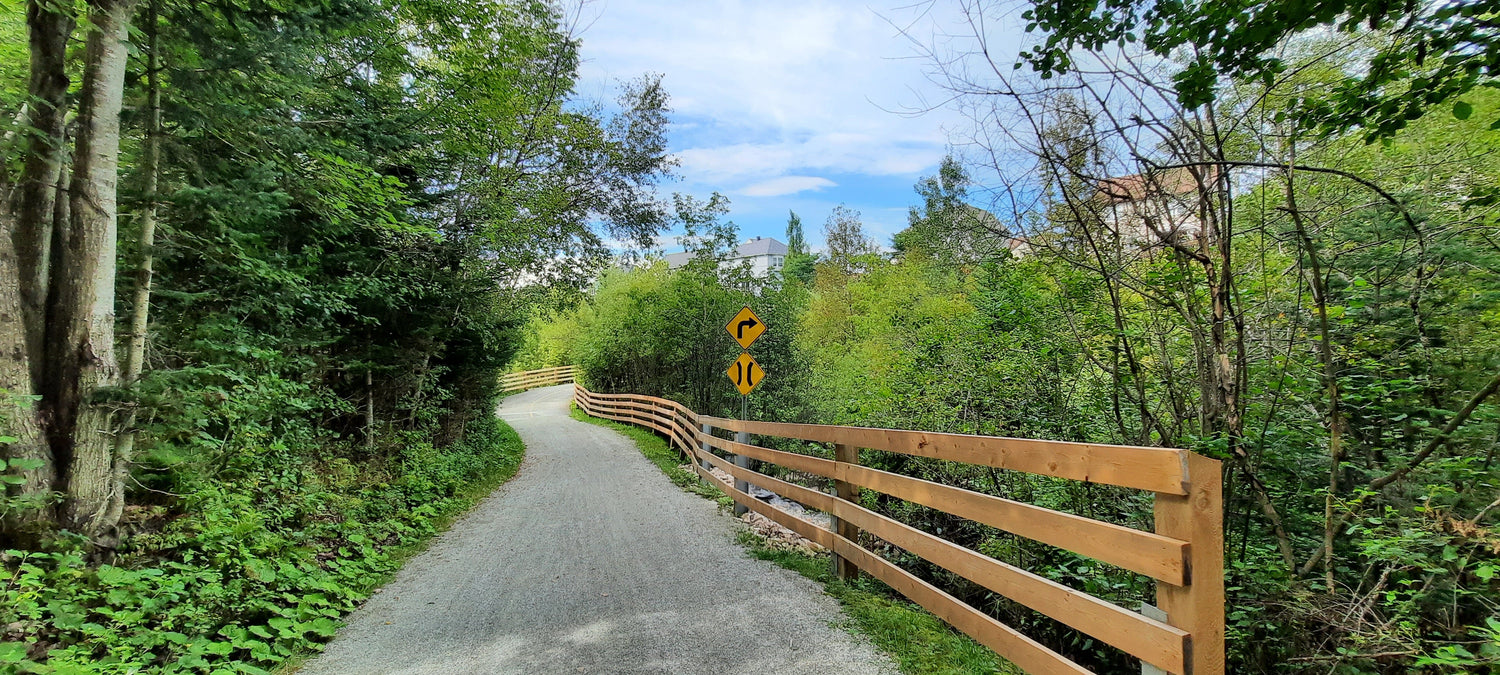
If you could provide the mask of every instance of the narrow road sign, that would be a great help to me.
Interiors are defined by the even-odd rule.
[[[748,349],[751,344],[766,331],[766,326],[747,305],[732,318],[725,328],[741,347]]]
[[[731,365],[726,372],[728,376],[742,395],[747,395],[765,379],[765,372],[754,358],[746,352],[741,354]]]

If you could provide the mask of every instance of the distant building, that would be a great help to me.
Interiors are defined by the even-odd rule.
[[[756,237],[741,244],[733,256],[722,264],[726,267],[735,267],[748,261],[752,275],[759,277],[767,276],[772,272],[779,272],[783,268],[788,250],[787,245],[773,238]],[[690,251],[665,255],[665,259],[672,270],[681,267],[691,261],[693,255]]]
[[[1201,179],[1187,168],[1177,168],[1154,174],[1139,174],[1101,180],[1097,184],[1098,192],[1095,199],[1104,206],[1103,215],[1105,224],[1124,239],[1139,244],[1152,245],[1169,241],[1178,241],[1197,236],[1204,226],[1199,213],[1204,204],[1202,187],[1213,188],[1217,176],[1210,170]]]

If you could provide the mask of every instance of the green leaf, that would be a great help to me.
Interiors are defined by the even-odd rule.
[[[338,629],[338,622],[332,619],[326,618],[319,618],[307,624],[307,628],[318,635],[324,637],[333,637],[336,633]]]
[[[24,643],[8,642],[0,642],[0,664],[16,664],[27,659],[27,647]]]
[[[27,458],[17,458],[9,460],[10,468],[26,471],[40,469],[44,464],[43,460]],[[0,443],[14,442],[14,439],[6,442],[5,437],[0,437]]]
[[[271,564],[267,561],[259,559],[252,559],[245,562],[245,567],[247,575],[252,579],[266,583],[273,583],[276,579],[276,573]]]
[[[1463,120],[1469,119],[1473,111],[1471,104],[1463,101],[1456,101],[1453,107],[1453,115],[1456,119]]]

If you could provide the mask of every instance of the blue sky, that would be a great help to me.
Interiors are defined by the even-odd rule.
[[[684,192],[702,198],[717,190],[732,199],[731,215],[744,237],[773,236],[783,240],[788,209],[799,213],[812,246],[822,247],[821,223],[840,202],[860,212],[868,234],[888,247],[891,235],[905,227],[907,210],[917,199],[912,187],[920,176],[934,174],[953,133],[966,127],[965,119],[946,108],[918,115],[897,113],[929,108],[946,98],[942,90],[927,80],[929,65],[896,26],[923,38],[964,28],[961,18],[944,3],[871,4],[866,2],[705,0],[689,3],[605,0],[584,5],[578,14],[583,55],[580,95],[609,99],[617,83],[650,71],[662,73],[674,110],[669,149],[680,159],[679,181],[663,187],[663,193]],[[667,251],[679,250],[669,233],[662,243]]]

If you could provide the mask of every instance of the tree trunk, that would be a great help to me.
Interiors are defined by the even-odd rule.
[[[30,60],[29,94],[32,99],[26,124],[33,130],[25,152],[24,166],[14,199],[18,220],[12,238],[19,266],[21,307],[33,387],[41,382],[45,361],[43,357],[53,235],[56,185],[65,155],[66,98],[70,83],[65,67],[65,49],[76,24],[70,6],[31,0],[27,8]]]
[[[30,508],[9,511],[0,525],[0,541],[27,546],[35,529],[52,518],[50,495],[55,488],[57,468],[48,443],[45,406],[38,404],[44,365],[46,311],[59,176],[64,175],[66,99],[69,82],[65,68],[65,50],[75,22],[67,7],[53,8],[33,0],[27,6],[30,64],[28,94],[31,100],[22,116],[24,152],[22,170],[13,186],[0,196],[0,433],[17,439],[0,448],[0,457],[20,461],[20,467],[10,466],[9,474],[22,476],[24,483],[7,489],[8,495],[31,501]]]
[[[373,376],[372,371],[367,369],[365,376],[366,397],[365,406],[365,420],[364,443],[367,450],[372,450],[375,446],[375,418]]]
[[[105,391],[120,384],[114,346],[114,303],[117,232],[116,190],[124,77],[128,58],[127,31],[136,0],[93,0],[88,4],[91,28],[86,47],[69,204],[71,210],[67,245],[58,258],[59,271],[48,323],[48,370],[53,419],[52,444],[58,463],[63,466],[62,486],[65,496],[61,514],[61,525],[92,537],[113,527],[107,516],[114,493],[123,489],[114,472],[114,405],[103,398]]]
[[[1299,244],[1308,260],[1310,274],[1308,285],[1314,301],[1319,330],[1318,351],[1326,400],[1326,416],[1328,431],[1328,452],[1330,461],[1328,487],[1325,497],[1325,521],[1322,542],[1326,593],[1334,593],[1333,545],[1337,528],[1334,511],[1339,489],[1339,477],[1344,456],[1342,441],[1343,424],[1336,366],[1331,343],[1332,338],[1328,312],[1327,286],[1321,260],[1304,221],[1304,216],[1297,205],[1294,184],[1294,160],[1295,146],[1293,144],[1285,177],[1285,190],[1288,212],[1294,225]]]
[[[154,246],[157,212],[160,154],[161,102],[159,48],[156,1],[151,0],[146,17],[149,40],[147,54],[147,101],[145,141],[140,169],[144,178],[142,210],[139,217],[141,229],[139,238],[140,260],[136,276],[126,356],[122,365],[121,382],[128,387],[135,385],[143,371],[154,269]],[[134,428],[137,416],[133,406],[117,437],[113,471],[115,484],[123,489],[133,457],[136,435]],[[104,519],[115,524],[123,513],[125,491],[119,488],[113,494]]]

